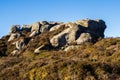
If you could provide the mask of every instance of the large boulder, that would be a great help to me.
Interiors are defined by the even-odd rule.
[[[50,41],[52,45],[52,46],[56,47],[60,47],[65,45],[67,44],[71,45],[72,44],[81,44],[85,42],[96,42],[99,37],[104,38],[104,31],[106,27],[105,22],[102,20],[93,20],[87,19],[85,20],[79,20],[74,23],[72,22],[66,23],[65,26],[66,27],[65,30],[64,30],[58,34],[54,36],[53,37]],[[58,25],[53,27],[49,30],[52,31],[53,31],[58,29],[62,26]]]
[[[41,26],[39,22],[35,22],[37,23],[33,23],[32,26],[31,32],[34,31],[39,31]]]
[[[89,34],[91,33],[81,33],[80,37],[76,40],[76,43],[79,44],[83,44],[85,42],[90,42],[92,39],[91,35]]]
[[[56,47],[60,47],[65,45],[66,44],[70,44],[75,43],[77,33],[79,29],[78,25],[74,23],[69,23],[65,25],[69,27],[65,29],[65,30],[58,34],[53,37],[50,41],[52,45],[52,46]]]
[[[57,22],[51,21],[49,23],[50,26],[53,26],[58,25]]]
[[[84,19],[85,20],[80,20],[76,21],[76,24],[80,25],[86,28],[86,32],[88,32],[92,34],[97,34],[93,36],[102,37],[103,39],[104,35],[104,31],[106,27],[105,22],[102,20],[96,20]]]
[[[76,42],[75,41],[77,37],[80,33],[76,33],[79,32],[81,32],[78,25],[75,23],[70,23],[72,22],[66,24],[66,27],[67,25],[70,29],[69,33],[68,31],[67,39],[66,39],[68,44],[72,44]]]
[[[52,37],[54,38],[50,39],[50,44],[51,42],[52,46],[56,47],[60,47],[65,45],[66,43],[66,35],[70,32],[70,28],[66,29],[60,33]]]

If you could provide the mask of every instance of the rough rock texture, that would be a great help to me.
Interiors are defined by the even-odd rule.
[[[79,35],[77,32],[79,31],[80,32],[79,26],[77,24],[73,23],[69,23],[65,26],[67,26],[71,29],[70,30],[67,36],[67,42],[68,44],[75,43],[75,42],[77,35]]]
[[[65,45],[67,42],[66,43],[67,38],[66,40],[66,35],[70,32],[70,28],[69,28],[67,29],[66,29],[60,33],[54,36],[50,41],[50,42],[52,45],[52,46],[56,47],[60,46],[60,47]]]
[[[66,25],[64,26],[69,27],[60,33],[56,35],[50,40],[51,44],[55,47],[59,47],[64,45],[67,44],[81,44],[85,42],[92,41],[90,42],[95,42],[99,37],[103,38],[104,36],[104,31],[106,27],[105,22],[101,20],[90,20],[86,19],[88,20],[80,20],[74,23],[75,22],[66,23]],[[50,31],[54,30],[55,29],[59,28],[59,26],[55,26],[55,28],[53,27]]]
[[[75,43],[77,32],[78,30],[79,32],[79,28],[78,25],[77,25],[74,23],[67,23],[66,25],[66,29],[60,33],[56,35],[50,40],[51,44],[55,47],[64,46],[66,44],[68,44]],[[67,29],[67,27],[68,27],[68,28]]]
[[[85,42],[91,42],[92,38],[90,34],[91,33],[81,33],[80,37],[76,40],[77,45],[78,44],[81,44]]]
[[[31,31],[39,31],[41,26],[39,22],[34,23],[32,24],[32,28]]]
[[[13,44],[8,47],[13,47],[13,49],[8,51],[8,52],[13,54],[20,53],[24,50],[30,50],[34,52],[35,53],[40,53],[40,50],[44,49],[41,46],[44,45],[44,47],[48,47],[44,50],[50,50],[54,49],[59,50],[63,48],[63,49],[68,48],[65,50],[73,48],[76,45],[80,45],[86,42],[90,42],[95,43],[98,39],[99,38],[104,38],[104,31],[106,27],[105,22],[102,20],[97,20],[83,19],[85,20],[80,20],[73,22],[69,22],[65,23],[61,22],[55,22],[51,21],[51,22],[44,21],[36,22],[32,24],[28,24],[22,25],[22,27],[19,26],[21,25],[13,25],[10,30],[10,36],[8,40],[9,44]],[[26,39],[28,40],[25,40]],[[31,45],[33,46],[30,46]]]

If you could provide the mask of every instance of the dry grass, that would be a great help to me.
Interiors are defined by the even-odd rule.
[[[42,44],[49,45],[49,41],[46,40],[49,38],[50,38],[49,32],[46,32],[46,34],[42,34],[33,38],[33,39],[35,39],[28,44],[32,44],[26,47],[28,47],[20,56],[14,57],[9,57],[11,56],[5,57],[1,57],[0,60],[0,80],[7,80],[7,79],[11,80],[15,79],[13,80],[119,80],[120,78],[120,49],[120,38],[109,38],[103,39],[94,44],[89,43],[85,43],[85,44],[79,46],[79,48],[71,50],[67,52],[63,51],[55,51],[54,49],[50,51],[44,50],[39,54],[35,54],[32,52],[32,48],[35,48]],[[2,45],[6,43],[1,41],[0,45],[2,43]],[[51,32],[53,33],[53,35],[58,33],[55,32]],[[11,48],[10,44],[8,49],[11,49],[10,46]]]

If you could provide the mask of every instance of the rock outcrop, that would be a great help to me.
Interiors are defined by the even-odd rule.
[[[73,48],[77,45],[77,46],[82,44],[86,42],[90,42],[95,43],[98,39],[99,38],[104,38],[104,31],[106,27],[105,22],[102,20],[94,20],[86,19],[84,20],[80,20],[73,22],[64,23],[62,22],[48,22],[46,21],[36,22],[32,24],[27,25],[25,24],[20,27],[20,25],[13,25],[10,30],[10,38],[9,36],[8,42],[13,43],[15,43],[16,48],[10,53],[14,54],[19,53],[24,49],[25,50],[29,49],[29,45],[34,44],[32,49],[34,53],[40,53],[40,49],[41,51],[47,44],[47,50],[49,46],[50,51],[52,49],[54,49],[61,50],[59,49],[64,48],[65,50],[66,51]],[[24,40],[25,38],[30,39],[28,40]],[[42,38],[39,36],[43,35]],[[39,40],[34,40],[37,39]],[[66,47],[67,49],[65,49]],[[33,43],[34,42],[36,43]]]
[[[43,21],[31,24],[25,24],[21,27],[17,25],[14,25],[11,29],[10,33],[8,35],[4,36],[0,39],[0,80],[12,80],[10,79],[17,80],[120,80],[120,38],[109,38],[101,39],[104,38],[104,31],[106,27],[105,22],[102,20],[91,20],[87,19],[85,20],[80,20],[73,22],[69,22],[65,23],[61,22],[51,22]]]

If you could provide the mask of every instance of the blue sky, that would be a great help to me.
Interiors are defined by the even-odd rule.
[[[120,22],[120,0],[0,0],[0,37],[9,33],[10,27],[11,25],[18,24],[22,25],[23,24],[30,24],[34,22],[43,20],[52,21],[60,21],[64,22],[71,21],[76,21],[76,20],[88,18],[93,19],[102,19],[106,22],[107,28],[105,32],[105,36],[108,37],[120,37],[120,26],[119,28]]]

